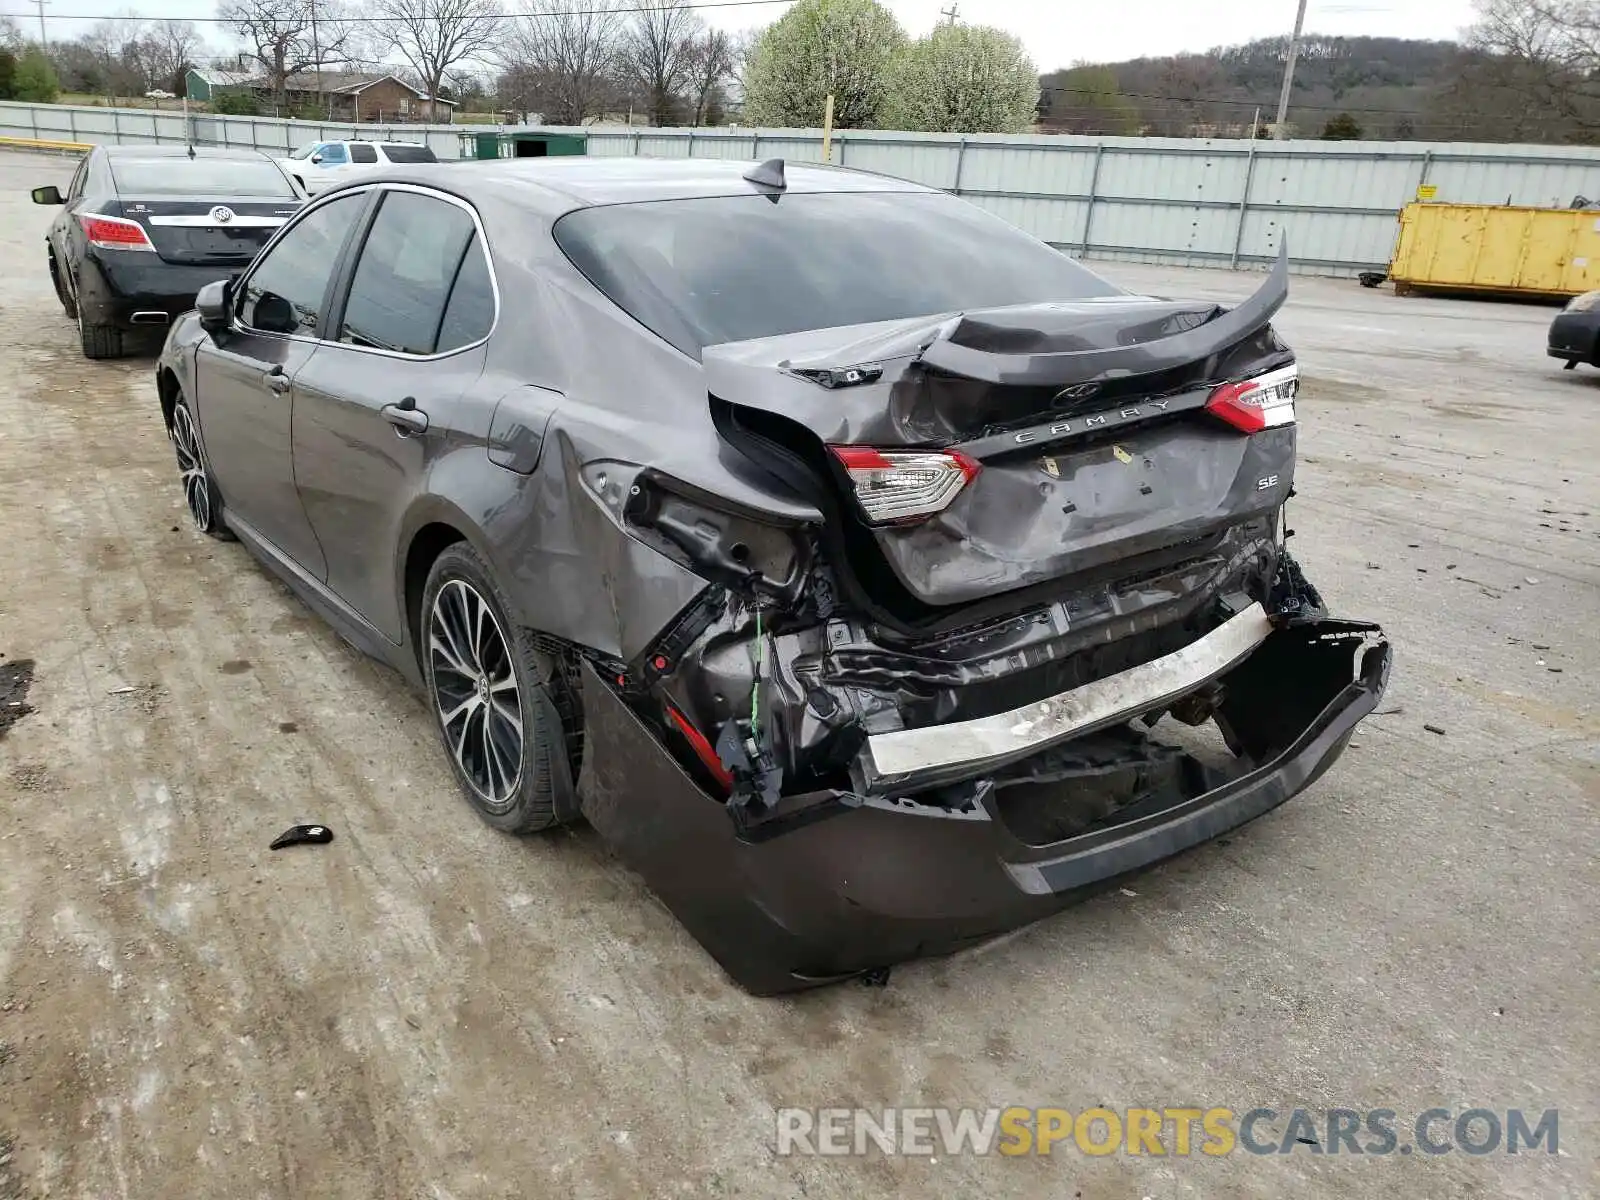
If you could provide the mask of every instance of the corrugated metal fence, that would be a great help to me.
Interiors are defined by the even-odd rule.
[[[833,162],[950,189],[1043,239],[1081,255],[1189,265],[1244,266],[1269,262],[1286,231],[1297,271],[1339,275],[1386,267],[1393,244],[1398,210],[1427,187],[1439,201],[1565,207],[1578,194],[1600,199],[1600,148],[1435,143],[1309,142],[920,134],[849,130],[834,137]],[[820,130],[596,128],[549,130],[586,134],[591,155],[821,160]],[[181,113],[0,103],[0,136],[111,143],[181,143],[185,136]],[[314,139],[392,137],[428,142],[441,157],[458,156],[461,135],[479,127],[343,125],[197,114],[189,119],[197,143],[254,146],[277,154]]]

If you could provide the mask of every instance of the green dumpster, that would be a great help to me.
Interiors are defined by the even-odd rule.
[[[461,134],[461,158],[487,159],[585,155],[587,150],[587,139],[584,135],[557,134],[534,130],[526,131],[512,131],[465,133]]]

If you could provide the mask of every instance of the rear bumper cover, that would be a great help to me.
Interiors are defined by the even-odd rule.
[[[78,281],[79,303],[86,306],[86,316],[97,322],[130,327],[133,312],[164,312],[171,320],[194,307],[195,296],[206,284],[227,278],[243,269],[247,263],[207,266],[167,263],[153,253],[113,250],[85,259]]]
[[[1390,672],[1391,648],[1366,625],[1325,620],[1275,630],[1236,671],[1271,675],[1290,692],[1291,729],[1254,770],[1163,811],[1100,827],[1048,845],[1028,845],[1013,837],[987,796],[959,809],[843,793],[819,794],[806,819],[756,839],[742,833],[723,806],[704,794],[613,690],[585,666],[583,700],[587,749],[580,789],[584,815],[738,983],[759,995],[793,990],[924,955],[944,953],[1044,917],[1126,874],[1166,859],[1262,815],[1308,786],[1339,756],[1356,725],[1377,706]],[[1329,642],[1358,630],[1368,636],[1352,654],[1348,672]],[[1319,667],[1296,679],[1280,667],[1309,649]]]

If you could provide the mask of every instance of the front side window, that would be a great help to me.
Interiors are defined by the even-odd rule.
[[[339,143],[324,144],[320,150],[321,158],[320,165],[343,165],[349,162],[345,146]]]
[[[471,215],[460,206],[415,192],[393,191],[386,193],[363,247],[352,281],[338,340],[352,345],[418,355],[433,354],[439,346],[439,334],[450,295],[476,231]]]
[[[350,146],[350,150],[352,161],[359,164],[372,164],[378,161],[376,150],[371,145],[357,143]]]
[[[576,210],[557,221],[553,236],[574,264],[625,312],[693,357],[708,345],[802,331],[996,307],[1117,295],[1120,290],[1058,251],[965,201],[940,192],[789,193],[774,201],[758,195],[619,204]]]
[[[269,251],[247,278],[238,302],[237,316],[244,325],[260,331],[317,336],[323,299],[343,244],[367,200],[365,192],[341,196],[316,208],[297,221]]]

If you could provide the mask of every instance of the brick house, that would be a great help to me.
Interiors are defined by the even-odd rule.
[[[455,102],[441,98],[429,98],[426,93],[392,74],[345,71],[306,71],[291,76],[285,81],[284,100],[289,108],[322,110],[328,120],[352,122],[414,123],[452,123]],[[267,113],[276,100],[271,83],[259,72],[190,69],[186,81],[189,97],[209,101],[225,91],[249,91]]]

